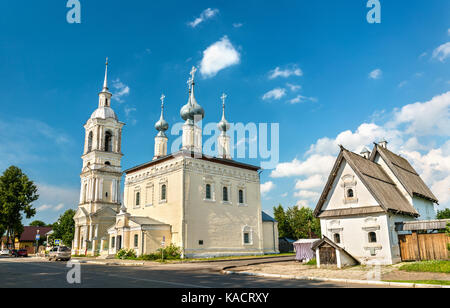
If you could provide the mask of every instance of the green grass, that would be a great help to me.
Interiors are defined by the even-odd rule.
[[[211,261],[224,260],[243,259],[263,258],[271,257],[288,256],[295,256],[295,253],[282,253],[280,254],[275,254],[261,255],[257,255],[237,256],[220,257],[208,258],[201,258],[189,259],[185,259],[185,261]]]
[[[406,283],[423,284],[442,285],[450,285],[450,281],[444,280],[385,280],[388,282],[393,282]]]
[[[404,271],[413,272],[427,272],[446,273],[450,273],[450,261],[423,261],[419,262],[416,262],[402,265],[399,269]]]

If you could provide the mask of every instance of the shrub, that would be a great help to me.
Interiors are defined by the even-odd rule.
[[[173,260],[180,259],[181,257],[181,248],[173,244],[170,244],[170,245],[162,249],[163,248],[158,249],[159,256],[161,259],[161,257],[162,252],[164,256],[164,259]]]
[[[307,265],[317,265],[317,262],[315,258],[313,259],[312,259],[305,264]]]
[[[135,259],[137,257],[136,254],[135,250],[131,249],[127,250],[128,249],[122,249],[118,251],[116,255],[116,258],[121,259]]]

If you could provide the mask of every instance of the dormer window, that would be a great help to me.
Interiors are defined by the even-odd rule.
[[[342,180],[341,187],[343,188],[344,192],[344,200],[343,200],[345,204],[354,203],[358,203],[356,188],[357,182],[354,175],[348,174],[343,176],[341,179]]]
[[[377,237],[375,232],[369,232],[368,235],[368,239],[369,243],[377,243]]]
[[[354,193],[353,189],[348,189],[347,192],[347,198],[354,198]]]
[[[335,233],[334,236],[334,241],[336,244],[340,244],[341,242],[340,235],[339,233]]]

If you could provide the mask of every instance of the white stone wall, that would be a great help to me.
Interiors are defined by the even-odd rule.
[[[341,243],[339,245],[354,257],[364,264],[370,261],[376,260],[383,264],[393,264],[392,257],[387,215],[383,213],[380,214],[375,214],[364,217],[343,217],[332,219],[321,219],[321,226],[322,234],[334,241],[334,234],[339,232]],[[377,237],[377,243],[369,243],[368,232],[375,232]],[[371,249],[376,250],[376,256],[371,255]]]

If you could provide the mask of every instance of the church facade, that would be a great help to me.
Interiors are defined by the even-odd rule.
[[[164,94],[162,98],[161,117],[155,126],[156,130],[154,158],[147,163],[125,170],[124,197],[122,203],[120,198],[121,162],[121,134],[123,125],[109,105],[112,94],[108,91],[106,74],[103,89],[99,96],[99,107],[85,125],[86,135],[81,182],[80,204],[75,219],[76,227],[73,248],[73,254],[114,255],[121,249],[133,249],[138,256],[155,252],[159,248],[173,244],[181,248],[184,257],[205,257],[239,255],[255,255],[267,253],[278,253],[278,224],[261,210],[259,167],[234,161],[231,157],[228,131],[230,126],[225,117],[225,95],[223,95],[223,115],[218,127],[221,133],[217,140],[219,156],[213,157],[202,154],[202,132],[197,123],[204,118],[205,112],[195,98],[195,68],[193,68],[189,82],[188,103],[181,108],[180,114],[185,123],[183,127],[182,147],[177,153],[168,153],[168,138],[166,134],[169,125],[164,118]]]

